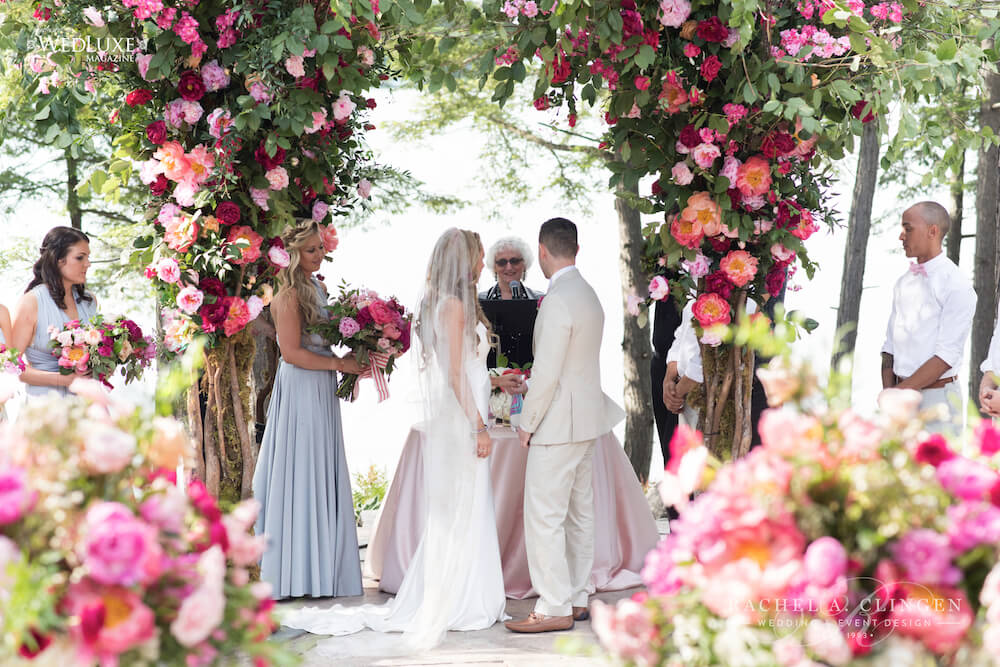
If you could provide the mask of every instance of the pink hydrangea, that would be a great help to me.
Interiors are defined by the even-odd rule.
[[[80,556],[91,578],[102,584],[131,586],[138,583],[145,584],[155,580],[160,574],[162,550],[157,540],[157,529],[136,518],[128,508],[120,503],[100,501],[92,505],[86,515],[83,526],[83,535],[80,545]]]

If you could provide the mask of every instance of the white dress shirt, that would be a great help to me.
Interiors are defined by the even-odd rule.
[[[970,281],[943,252],[935,257],[914,267],[922,267],[922,272],[910,269],[895,283],[892,305],[883,352],[893,355],[893,372],[897,377],[908,378],[935,355],[950,366],[940,378],[957,376],[965,344],[970,334],[977,298]]]
[[[694,300],[688,302],[682,312],[681,323],[675,332],[674,340],[667,353],[666,363],[677,362],[678,377],[685,376],[699,384],[703,382],[703,370],[700,346],[693,324],[693,310]]]
[[[983,373],[992,372],[1000,378],[1000,302],[998,302],[998,313],[994,331],[991,340],[987,357],[980,366],[980,369]]]

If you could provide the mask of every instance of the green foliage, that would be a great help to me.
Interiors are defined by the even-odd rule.
[[[384,469],[371,465],[366,473],[355,473],[352,488],[354,511],[357,525],[361,525],[361,512],[367,510],[377,510],[381,505],[387,491],[389,483]]]

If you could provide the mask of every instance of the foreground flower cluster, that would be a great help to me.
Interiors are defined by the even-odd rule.
[[[200,482],[178,485],[174,471],[191,446],[181,424],[171,419],[153,418],[134,408],[111,402],[97,381],[75,380],[73,390],[90,397],[53,398],[27,404],[16,423],[0,424],[0,632],[0,662],[11,665],[21,659],[52,665],[185,664],[190,666],[220,664],[239,652],[255,656],[257,666],[283,658],[264,642],[276,626],[270,614],[273,604],[267,584],[249,584],[249,571],[262,554],[265,539],[249,534],[258,510],[256,501],[245,501],[225,515]]]
[[[681,427],[671,444],[671,463],[662,486],[665,501],[682,508],[667,537],[648,555],[642,575],[649,591],[612,607],[595,603],[594,627],[606,648],[629,664],[705,665],[724,664],[792,666],[866,664],[915,664],[934,655],[949,664],[1000,665],[1000,431],[988,421],[980,422],[963,453],[943,438],[922,432],[918,392],[890,390],[880,398],[881,414],[873,421],[831,406],[813,394],[803,398],[814,407],[772,409],[764,414],[760,426],[763,444],[743,459],[721,466],[710,458],[697,432]],[[778,387],[787,395],[808,393],[816,378],[790,375],[786,364]],[[704,489],[689,503],[689,492]]]

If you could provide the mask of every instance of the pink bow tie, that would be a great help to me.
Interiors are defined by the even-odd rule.
[[[927,276],[927,272],[925,266],[916,262],[912,262],[909,267],[909,271],[914,274],[917,275]]]

